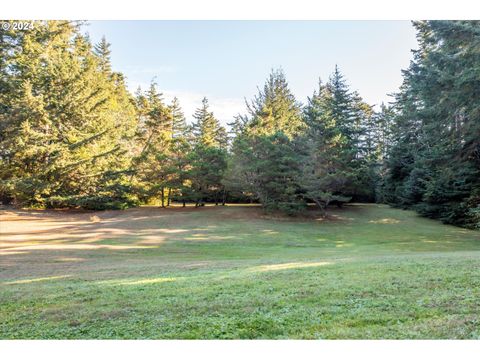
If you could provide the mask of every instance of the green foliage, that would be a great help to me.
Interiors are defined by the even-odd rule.
[[[289,88],[285,75],[281,69],[272,71],[263,88],[248,105],[249,115],[243,119],[241,117],[236,120],[244,123],[242,127],[250,134],[255,135],[270,135],[281,132],[291,138],[298,135],[303,127],[300,105],[296,100]]]
[[[172,116],[172,137],[176,139],[180,139],[185,140],[189,139],[190,133],[190,129],[187,124],[186,119],[180,105],[178,98],[175,96],[169,108]]]
[[[191,200],[194,200],[197,206],[204,203],[207,198],[213,199],[217,205],[220,199],[223,195],[224,189],[222,181],[227,165],[226,151],[218,147],[208,146],[202,144],[198,144],[191,153],[189,159],[191,167],[188,173],[188,177],[191,183],[191,189],[190,194]]]
[[[480,205],[478,195],[480,187],[480,110],[479,104],[480,74],[480,21],[426,21],[413,23],[417,29],[420,46],[410,67],[404,74],[404,82],[395,104],[397,115],[392,130],[395,141],[389,152],[386,179],[386,200],[393,204],[416,209],[423,215],[439,219],[448,223],[474,227],[479,225],[475,210]]]
[[[320,85],[319,91],[314,93],[305,110],[305,122],[308,128],[305,138],[305,157],[302,163],[302,171],[301,184],[304,190],[305,198],[316,203],[321,209],[326,209],[331,201],[335,201],[337,196],[348,193],[348,189],[354,178],[353,170],[351,164],[354,157],[353,149],[346,134],[342,132],[340,124],[348,120],[349,115],[341,113],[342,108],[346,114],[349,104],[345,103],[347,93],[343,86],[339,89],[333,88],[334,84],[339,85],[339,72],[336,70],[337,78],[331,80],[327,86]]]
[[[200,144],[209,147],[219,147],[226,148],[227,144],[227,134],[225,129],[220,124],[218,120],[214,117],[213,113],[209,111],[208,99],[205,97],[202,101],[202,106],[195,111],[194,117],[196,121],[192,128],[196,144]]]
[[[134,174],[133,180],[135,184],[140,197],[143,201],[148,202],[154,199],[160,199],[162,206],[165,206],[166,192],[170,185],[175,173],[178,169],[178,165],[172,152],[173,148],[178,142],[173,139],[173,127],[174,119],[171,108],[165,105],[162,98],[162,94],[158,92],[156,84],[152,82],[149,90],[142,94],[141,90],[137,93],[136,100],[138,112],[140,118],[137,133],[137,147],[135,156],[133,160]]]
[[[202,106],[195,111],[194,117],[196,121],[192,127],[192,150],[187,157],[187,161],[189,165],[186,175],[190,188],[184,190],[186,196],[189,201],[194,201],[197,206],[203,205],[207,201],[214,201],[217,206],[220,201],[224,204],[226,195],[223,183],[224,174],[227,167],[227,155],[228,135],[225,129],[210,111],[207,98],[203,98],[202,102]]]
[[[236,137],[232,150],[234,162],[231,175],[246,193],[261,202],[266,210],[280,210],[292,214],[297,213],[303,209],[305,204],[299,195],[299,189],[298,181],[301,159],[297,151],[296,144],[283,133],[279,132],[272,135],[247,135]]]
[[[1,104],[0,113],[0,155],[2,162],[0,169],[0,185],[3,193],[7,193],[16,204],[30,206],[45,206],[51,197],[94,198],[110,172],[121,174],[128,169],[130,160],[128,153],[135,127],[135,112],[121,75],[111,73],[108,66],[108,56],[102,57],[94,53],[88,39],[80,34],[77,23],[62,21],[37,21],[32,31],[10,31],[0,30],[0,55],[3,65],[0,69],[2,82],[0,93]],[[122,174],[115,181],[122,181]]]
[[[324,85],[320,82],[318,91],[315,91],[304,110],[304,119],[307,129],[303,137],[304,155],[302,162],[301,184],[304,196],[307,200],[312,201],[324,210],[333,202],[340,204],[351,200],[352,198],[371,201],[375,198],[379,152],[378,125],[375,121],[373,109],[360,98],[358,94],[350,91],[343,76],[337,67],[328,82]]]
[[[423,215],[461,226],[479,227],[480,185],[480,55],[479,21],[433,21],[415,22],[420,46],[408,70],[404,71],[404,82],[393,107],[381,105],[378,113],[351,88],[337,66],[326,84],[321,83],[304,108],[294,97],[282,70],[273,70],[257,95],[247,105],[247,114],[235,116],[228,132],[211,111],[206,97],[195,112],[193,125],[188,124],[177,98],[169,105],[165,104],[155,82],[146,92],[139,89],[134,98],[127,91],[123,75],[112,71],[110,45],[104,38],[95,46],[79,29],[80,23],[67,21],[37,21],[32,31],[0,30],[0,201],[30,207],[50,207],[121,208],[139,203],[158,203],[167,207],[171,200],[224,203],[228,192],[238,201],[258,201],[268,210],[279,210],[292,214],[304,211],[306,202],[313,202],[324,210],[331,204],[340,205],[349,201],[387,202],[400,207],[415,209]]]
[[[300,107],[290,91],[284,73],[280,70],[272,71],[264,87],[248,106],[249,116],[238,116],[233,124],[233,130],[236,136],[232,145],[232,159],[226,181],[228,187],[234,191],[240,190],[244,196],[260,202],[266,210],[278,210],[291,214],[296,214],[304,209],[305,204],[299,193],[298,178],[300,174],[300,148],[297,143],[298,136],[304,127]]]

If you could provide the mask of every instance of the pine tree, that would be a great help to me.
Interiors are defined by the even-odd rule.
[[[379,155],[382,160],[386,158],[389,151],[391,147],[393,141],[392,136],[392,128],[395,115],[393,108],[386,105],[383,102],[380,106],[380,111],[375,114],[375,121],[377,130],[374,135],[376,135],[376,139],[375,143],[377,144],[378,148]]]
[[[288,87],[283,71],[279,70],[271,73],[264,87],[248,106],[249,116],[237,116],[235,123],[237,135],[232,144],[232,158],[227,176],[226,182],[231,190],[237,192],[243,188],[243,195],[259,201],[266,210],[272,210],[279,209],[291,214],[301,211],[304,205],[304,201],[299,195],[298,177],[300,173],[299,166],[301,159],[296,147],[295,137],[302,130],[303,126],[300,107]]]
[[[0,170],[1,187],[15,203],[36,206],[60,206],[115,207],[130,202],[124,196],[126,174],[129,166],[128,149],[132,140],[135,118],[134,110],[122,82],[114,80],[99,70],[99,62],[88,39],[79,32],[79,23],[64,21],[38,21],[30,32],[1,32],[2,57],[8,66],[2,68],[2,77],[10,86],[2,87],[2,104],[0,118],[2,125],[1,149],[3,161]]]
[[[319,88],[308,101],[303,114],[306,130],[303,136],[303,142],[305,155],[302,162],[302,168],[301,185],[303,189],[303,196],[309,201],[314,201],[324,212],[330,203],[334,202],[340,204],[353,198],[357,200],[370,201],[374,199],[376,175],[376,155],[373,135],[375,127],[372,107],[365,103],[357,93],[351,91],[337,65],[327,84],[319,83]]]
[[[258,93],[250,103],[247,103],[249,116],[244,119],[249,133],[257,135],[270,135],[281,132],[291,138],[301,131],[303,124],[301,116],[301,109],[300,105],[295,99],[289,88],[284,72],[279,69],[271,72],[264,86],[263,90]]]
[[[188,175],[191,182],[190,199],[195,201],[196,207],[204,204],[208,200],[214,201],[217,206],[224,193],[224,187],[222,182],[227,165],[227,154],[224,150],[216,146],[210,146],[200,143],[195,146],[189,156],[190,168]]]
[[[169,106],[172,117],[172,138],[183,138],[187,139],[189,136],[189,128],[187,124],[186,119],[180,105],[178,98],[174,97],[170,106]]]
[[[393,129],[395,141],[389,152],[386,187],[389,201],[396,205],[414,208],[424,215],[440,219],[445,222],[475,227],[478,223],[477,213],[480,206],[480,159],[479,155],[480,135],[478,104],[480,81],[478,49],[480,45],[480,21],[423,21],[413,23],[418,32],[419,48],[414,54],[414,58],[408,70],[404,71],[404,82],[395,103],[397,115]]]
[[[186,122],[186,120],[177,98],[175,97],[169,107],[172,115],[172,140],[170,146],[170,155],[174,171],[172,171],[172,177],[170,178],[168,192],[168,205],[174,197],[182,201],[184,206],[186,201],[192,198],[191,182],[189,178],[191,166],[191,153],[192,149],[190,128]]]
[[[305,198],[314,202],[324,211],[332,201],[348,201],[349,185],[353,178],[349,166],[351,161],[349,151],[345,157],[345,138],[337,124],[337,119],[334,115],[334,94],[329,85],[324,85],[320,82],[318,92],[314,92],[313,96],[308,99],[308,103],[304,111],[305,122],[307,126],[304,143],[305,153],[302,163],[301,185],[303,189]]]
[[[227,165],[227,133],[220,123],[210,111],[206,96],[202,101],[202,106],[195,111],[194,117],[196,121],[193,125],[194,146],[190,157],[191,163],[190,178],[192,185],[191,197],[196,203],[196,207],[202,204],[208,199],[213,200],[217,205],[221,194],[225,193],[222,181]]]
[[[392,107],[388,107],[383,102],[380,107],[380,111],[374,113],[372,117],[373,124],[369,126],[370,130],[368,132],[370,138],[372,138],[371,142],[375,149],[373,154],[375,158],[371,160],[377,162],[377,166],[375,182],[375,201],[382,203],[386,203],[389,195],[386,186],[386,178],[388,174],[388,157],[393,141],[393,135],[392,130],[395,114]]]
[[[330,98],[330,107],[331,115],[335,121],[335,125],[344,138],[345,145],[353,150],[355,141],[358,135],[355,131],[358,131],[358,127],[355,122],[355,94],[351,92],[342,73],[340,71],[336,64],[334,71],[326,85],[326,90],[331,94]]]
[[[196,110],[193,116],[196,121],[194,123],[192,129],[196,144],[201,144],[207,147],[224,147],[225,145],[227,135],[225,128],[222,127],[220,123],[209,110],[208,100],[205,96],[202,100],[202,106]]]
[[[111,71],[111,52],[110,48],[111,44],[107,42],[107,41],[104,35],[101,40],[98,44],[95,45],[94,49],[94,53],[98,56],[99,62],[99,67],[100,71],[110,75]]]
[[[292,215],[304,210],[305,203],[299,193],[299,180],[301,164],[301,156],[295,142],[280,131],[272,135],[243,135],[236,138],[232,150],[232,160],[229,177],[239,184],[245,196],[250,197],[260,202],[265,210],[280,210]],[[235,190],[235,186],[229,185]]]
[[[138,136],[138,142],[142,144],[141,149],[134,159],[134,163],[136,183],[143,201],[150,202],[154,202],[160,200],[162,207],[166,205],[168,201],[167,195],[173,178],[177,169],[171,154],[172,146],[172,129],[173,117],[170,108],[164,104],[161,93],[158,92],[156,83],[152,82],[149,88],[145,93],[137,92],[137,97],[136,102],[141,119],[139,123]]]

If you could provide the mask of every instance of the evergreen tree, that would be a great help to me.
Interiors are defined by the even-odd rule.
[[[187,139],[189,136],[189,128],[187,124],[186,119],[180,105],[178,98],[176,96],[169,107],[172,115],[172,138],[182,138]]]
[[[308,99],[308,103],[304,111],[305,122],[307,126],[304,143],[305,153],[302,163],[302,170],[301,185],[303,189],[305,198],[314,202],[324,211],[331,201],[349,201],[346,196],[349,192],[348,188],[353,178],[350,169],[351,157],[349,149],[345,150],[346,139],[337,125],[337,120],[334,116],[335,102],[331,87],[320,83],[318,92],[314,92],[313,96]]]
[[[303,127],[300,104],[295,99],[289,88],[285,75],[282,70],[278,69],[271,72],[264,86],[263,91],[259,89],[259,92],[250,103],[247,103],[249,115],[243,120],[248,128],[249,133],[256,135],[270,135],[281,132],[291,138],[296,135]]]
[[[278,132],[272,135],[259,135],[241,136],[235,139],[232,155],[233,159],[229,177],[237,182],[243,190],[245,196],[258,200],[266,210],[280,210],[290,214],[295,214],[304,209],[305,203],[300,195],[299,180],[301,161],[300,153],[294,141],[289,139],[283,132]]]
[[[373,124],[368,128],[372,129],[368,131],[369,136],[372,140],[370,141],[375,149],[372,161],[377,161],[375,182],[375,198],[377,202],[386,203],[389,196],[386,186],[386,179],[388,172],[388,155],[393,142],[393,135],[392,130],[395,114],[392,108],[382,103],[380,107],[380,111],[373,114],[372,118]]]
[[[0,148],[2,160],[0,175],[2,192],[16,203],[35,206],[57,206],[116,207],[131,202],[125,197],[126,175],[129,166],[128,149],[131,143],[135,126],[135,113],[123,83],[99,71],[99,62],[88,39],[80,33],[78,23],[65,21],[37,21],[31,31],[1,31],[0,36],[2,65],[0,78],[7,86],[1,86],[1,99],[0,120],[2,131]]]
[[[186,122],[186,120],[177,98],[175,97],[169,107],[172,115],[172,140],[170,146],[170,155],[173,167],[172,175],[170,179],[168,193],[168,204],[170,204],[171,199],[174,197],[182,201],[184,206],[187,200],[192,200],[192,195],[191,182],[189,178],[191,166],[191,153],[192,149],[190,128]]]
[[[261,202],[264,208],[269,210],[280,209],[292,214],[302,210],[305,201],[298,195],[299,189],[298,182],[300,158],[296,148],[295,137],[303,127],[300,107],[291,93],[284,75],[282,71],[278,70],[271,73],[264,87],[248,106],[249,116],[238,116],[235,121],[237,135],[232,144],[232,158],[226,181],[230,189],[237,192],[242,188],[244,195]]]
[[[427,216],[440,219],[446,222],[474,227],[478,225],[478,210],[480,206],[480,150],[480,123],[478,102],[480,85],[480,60],[478,53],[480,46],[480,21],[423,21],[413,23],[418,32],[419,48],[414,54],[414,58],[408,70],[404,72],[404,82],[400,92],[396,98],[396,110],[397,114],[393,128],[395,142],[389,151],[386,184],[389,201],[396,205],[413,208]]]
[[[190,176],[192,187],[190,194],[197,207],[209,199],[214,201],[217,205],[220,198],[224,196],[225,190],[222,181],[227,165],[227,133],[220,123],[209,110],[208,100],[205,96],[202,101],[202,106],[195,111],[194,117],[196,121],[193,125],[193,139],[194,145],[190,158],[191,163]]]
[[[208,146],[201,143],[196,145],[190,155],[189,161],[191,166],[188,175],[191,182],[191,188],[189,193],[191,200],[195,201],[196,207],[204,204],[207,200],[214,201],[217,206],[220,200],[225,204],[224,193],[224,187],[222,181],[227,165],[227,155],[224,149],[214,146]]]
[[[301,181],[304,196],[307,200],[315,202],[324,212],[329,203],[335,202],[340,205],[353,197],[359,200],[373,200],[375,189],[372,185],[375,177],[375,157],[372,133],[374,128],[373,111],[371,107],[363,101],[357,93],[351,91],[339,69],[335,66],[335,70],[326,84],[319,83],[319,88],[308,101],[303,113],[306,130],[303,136],[304,154]]]
[[[96,44],[94,48],[94,52],[98,57],[99,61],[99,67],[100,71],[110,75],[111,71],[111,52],[110,48],[111,44],[107,42],[107,41],[104,35],[101,40],[98,44]]]
[[[329,93],[328,97],[331,116],[335,121],[335,126],[344,139],[342,140],[345,148],[349,148],[353,152],[356,150],[354,146],[355,140],[359,138],[357,132],[359,128],[356,123],[355,112],[355,98],[356,94],[352,93],[349,88],[343,75],[340,71],[337,65],[336,65],[333,73],[325,86],[326,87],[325,92]],[[351,155],[355,158],[355,153]]]
[[[392,131],[393,123],[395,115],[393,108],[385,105],[383,102],[380,107],[380,111],[375,114],[376,131],[373,136],[377,136],[375,142],[378,148],[379,157],[383,160],[386,159],[387,155],[389,152],[393,141],[392,136]]]
[[[171,155],[172,141],[172,130],[173,116],[170,108],[164,104],[161,93],[158,92],[156,83],[152,82],[148,91],[144,93],[138,92],[136,101],[141,119],[139,123],[138,136],[138,141],[142,144],[140,153],[134,159],[135,166],[136,182],[137,186],[140,190],[141,197],[144,201],[151,202],[159,199],[164,207],[168,200],[167,195],[170,184],[176,168]]]
[[[195,140],[197,144],[201,144],[208,147],[221,147],[225,145],[226,139],[226,130],[221,126],[219,121],[214,117],[213,113],[209,111],[209,106],[207,98],[205,96],[202,100],[202,106],[196,110],[193,116],[196,121],[193,125],[193,134],[196,140]]]

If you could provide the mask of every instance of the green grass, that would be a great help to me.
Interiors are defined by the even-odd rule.
[[[3,211],[0,231],[0,338],[40,338],[201,339],[262,338],[285,339],[392,338],[455,338],[480,339],[480,232],[443,225],[438,222],[418,217],[414,213],[377,205],[356,205],[331,212],[330,220],[323,220],[313,215],[304,219],[286,219],[264,216],[258,208],[245,206],[211,207],[194,210],[148,208],[92,213]]]

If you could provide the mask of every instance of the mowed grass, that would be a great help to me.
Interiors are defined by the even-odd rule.
[[[232,339],[268,338],[275,339],[403,338],[480,338],[480,232],[457,228],[419,217],[415,213],[377,205],[354,205],[332,211],[328,219],[323,219],[311,211],[307,218],[289,219],[264,215],[259,208],[251,206],[158,209],[149,207],[121,211],[89,212],[0,210],[0,338],[86,339]]]

